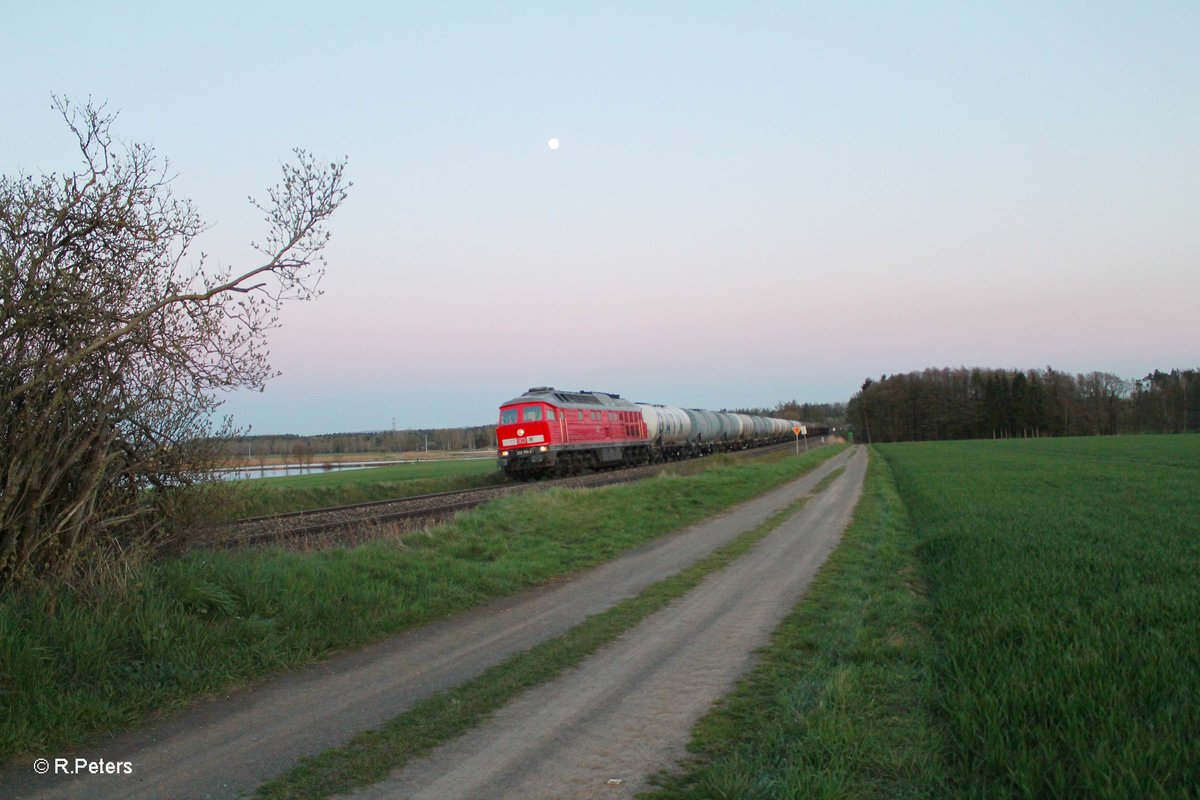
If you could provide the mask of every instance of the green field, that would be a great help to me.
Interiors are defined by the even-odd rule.
[[[684,773],[666,777],[656,798],[941,797],[1182,798],[1200,791],[1200,436],[903,443],[873,448],[871,472],[854,522],[807,597],[777,633],[759,668],[695,731],[695,759]]]
[[[1200,436],[1108,438],[892,445],[881,448],[918,531],[924,576],[930,591],[937,656],[934,663],[936,709],[948,735],[948,753],[957,792],[969,796],[1195,797],[1200,775]]]
[[[356,503],[405,497],[433,492],[457,490],[497,484],[507,480],[492,458],[451,461],[431,461],[291,476],[262,478],[240,481],[228,487],[232,496],[227,507],[219,515],[222,520],[228,520]]]

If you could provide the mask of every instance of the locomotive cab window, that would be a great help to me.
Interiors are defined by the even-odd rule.
[[[537,406],[528,406],[523,409],[523,422],[533,422],[540,421],[542,418],[541,408]]]
[[[555,409],[548,407],[546,409],[546,421],[556,421]]]
[[[518,414],[517,409],[513,408],[509,408],[501,410],[500,424],[505,425],[510,424],[514,424],[517,422]]]

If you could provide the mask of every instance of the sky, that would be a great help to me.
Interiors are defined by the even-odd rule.
[[[61,172],[77,166],[74,144],[50,96],[107,101],[122,141],[151,143],[175,172],[174,192],[193,201],[211,227],[197,243],[215,265],[251,266],[263,222],[246,197],[264,195],[295,146],[328,160],[347,157],[351,196],[333,217],[321,298],[288,306],[269,340],[275,377],[262,392],[230,393],[222,410],[256,434],[343,432],[488,424],[500,403],[534,386],[611,391],[633,400],[710,408],[771,407],[782,401],[847,401],[867,377],[945,366],[1039,368],[1139,377],[1157,368],[1200,366],[1200,2],[606,2],[112,3],[3,0],[0,165],[6,175]]]

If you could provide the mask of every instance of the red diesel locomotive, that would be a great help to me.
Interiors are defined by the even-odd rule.
[[[548,387],[537,387],[501,406],[497,437],[500,467],[512,476],[526,476],[549,472],[568,474],[591,468],[626,464],[649,463],[651,456],[645,423],[638,405],[614,395],[598,392],[560,392]]]

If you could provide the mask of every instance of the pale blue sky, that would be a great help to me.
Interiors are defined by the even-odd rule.
[[[201,245],[217,262],[248,263],[260,220],[244,199],[263,192],[294,145],[332,159],[346,154],[354,190],[333,221],[323,298],[289,308],[272,339],[273,364],[285,373],[260,394],[231,396],[225,408],[257,433],[366,430],[487,423],[499,402],[537,384],[615,391],[634,399],[708,407],[769,406],[781,400],[846,400],[867,376],[938,366],[1040,367],[1140,376],[1153,368],[1199,366],[1200,222],[1200,3],[357,3],[341,8],[315,3],[8,3],[0,33],[0,68],[5,76],[0,162],[6,174],[73,167],[72,141],[50,107],[50,94],[104,99],[121,112],[116,131],[125,139],[152,143],[175,166],[177,193],[192,198],[213,228]]]

